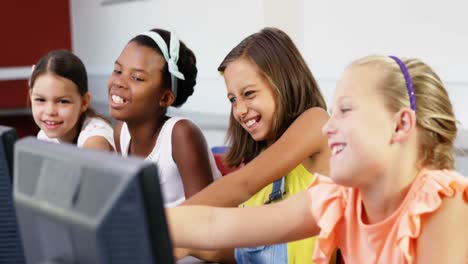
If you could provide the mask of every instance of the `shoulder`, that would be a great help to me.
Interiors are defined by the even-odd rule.
[[[415,184],[418,184],[416,192],[421,199],[425,197],[430,196],[441,201],[446,200],[443,198],[449,197],[453,197],[457,193],[463,193],[468,202],[468,178],[467,178],[455,171],[449,170],[424,170],[420,172],[420,176],[415,180]]]
[[[112,131],[112,127],[108,122],[101,118],[97,117],[89,117],[91,118],[86,118],[85,122],[83,123],[82,132],[89,131],[103,130]]]
[[[177,141],[182,140],[184,141],[200,137],[202,134],[200,129],[195,123],[188,119],[182,118],[184,119],[180,119],[176,120],[172,130],[172,141],[176,140]]]
[[[468,219],[468,189],[465,184],[465,187],[455,192],[451,195],[445,195],[441,194],[442,200],[433,197],[433,202],[425,204],[430,211],[423,218],[421,215],[421,228],[419,237],[417,239],[417,254],[418,262],[425,263],[465,263],[468,258],[468,229],[466,229],[466,219]],[[439,204],[434,211],[432,209],[431,203]],[[419,207],[419,210],[424,211],[425,207]],[[416,237],[418,233],[415,232]]]
[[[435,220],[428,219],[428,221],[435,221],[439,220],[446,224],[452,223],[452,218],[464,219],[464,223],[468,218],[468,187],[465,185],[464,189],[454,192],[453,195],[443,196],[439,208],[434,212],[433,217]],[[458,227],[461,228],[461,226]],[[468,233],[465,234],[468,235]]]
[[[434,263],[459,263],[456,261],[443,261],[437,257],[456,257],[459,253],[468,254],[468,231],[460,232],[464,227],[468,218],[468,179],[453,171],[443,170],[424,170],[418,177],[413,184],[408,197],[409,198],[405,213],[403,213],[399,222],[399,230],[398,245],[405,255],[411,256],[411,250],[409,247],[409,241],[416,240],[418,261],[422,263],[429,263],[426,261],[437,261]],[[435,251],[434,241],[438,241],[437,245],[439,245]],[[468,255],[464,255],[465,260]],[[458,248],[463,245],[464,248]]]
[[[201,130],[195,123],[188,119],[177,119],[172,130],[171,142],[173,154],[177,156],[181,154],[185,155],[189,153],[199,153],[196,155],[207,153],[208,147],[206,140]]]
[[[113,129],[111,125],[104,120],[100,118],[96,117],[87,118],[84,123],[78,139],[77,145],[82,146],[86,148],[99,148],[110,149],[114,150],[115,146],[113,136]]]
[[[458,214],[466,214],[464,219],[468,219],[468,179],[457,172],[448,170],[440,170],[428,171],[430,170],[424,172],[419,182],[419,187],[416,194],[414,203],[426,204],[428,213],[432,213],[432,215],[442,215],[450,211],[449,215],[455,216]]]
[[[83,143],[82,147],[92,149],[97,149],[101,150],[114,151],[115,149],[114,145],[107,139],[101,136],[91,136]]]
[[[423,214],[431,216],[432,215],[442,214],[445,212],[445,208],[451,210],[457,206],[465,206],[468,211],[468,178],[464,177],[456,172],[447,170],[423,170],[417,177],[414,182],[409,194],[408,209],[408,213],[416,217],[419,217]],[[420,210],[420,208],[425,208],[424,210]]]

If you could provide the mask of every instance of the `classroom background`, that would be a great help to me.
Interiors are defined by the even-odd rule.
[[[23,0],[19,1],[3,1],[0,5],[0,25],[2,36],[0,47],[0,124],[17,127],[20,136],[37,133],[27,101],[27,81],[33,64],[49,50],[62,48],[71,50],[83,60],[88,70],[94,107],[103,114],[107,114],[107,80],[113,68],[113,63],[128,40],[140,33],[155,27],[173,29],[197,56],[199,73],[195,92],[183,107],[171,110],[171,114],[188,116],[200,126],[211,147],[223,145],[230,107],[223,79],[217,71],[217,67],[227,53],[246,36],[267,26],[279,27],[291,36],[304,56],[317,80],[329,104],[335,84],[346,65],[356,58],[371,54],[382,54],[417,57],[422,59],[434,68],[446,85],[460,123],[460,131],[457,141],[457,166],[464,174],[468,174],[468,118],[468,37],[468,2],[457,0],[438,1],[428,0],[379,2],[370,0],[350,1],[262,0],[246,0],[230,1],[208,0],[52,0],[43,1]]]

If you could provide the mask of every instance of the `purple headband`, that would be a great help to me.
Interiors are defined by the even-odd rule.
[[[406,83],[407,90],[409,95],[411,109],[415,112],[416,112],[416,100],[414,92],[413,84],[409,73],[408,70],[403,62],[398,57],[394,56],[388,56],[397,62],[404,76]]]

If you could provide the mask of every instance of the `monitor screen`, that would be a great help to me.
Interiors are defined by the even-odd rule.
[[[125,158],[112,153],[79,148],[73,145],[48,143],[29,137],[18,141],[15,146],[14,189],[14,197],[20,230],[24,243],[25,256],[28,263],[173,263],[172,249],[165,215],[156,164],[135,158]]]
[[[14,144],[17,139],[17,135],[15,129],[4,126],[0,126],[0,263],[25,263],[23,253],[20,236],[19,235],[12,194],[12,178],[13,156],[13,148]]]

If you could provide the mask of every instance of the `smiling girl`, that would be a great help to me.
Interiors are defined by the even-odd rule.
[[[79,147],[89,148],[112,151],[114,150],[113,130],[109,123],[103,118],[97,115],[89,106],[91,98],[88,88],[87,72],[83,63],[77,56],[70,52],[65,50],[52,51],[40,59],[34,68],[29,82],[30,88],[30,95],[33,117],[40,130],[37,136],[40,139],[58,143],[68,143],[75,144]]]
[[[198,204],[231,207],[239,206],[245,209],[277,202],[306,189],[313,179],[315,173],[328,174],[328,161],[330,154],[325,137],[321,132],[321,128],[328,119],[325,102],[316,81],[302,56],[292,40],[286,33],[276,28],[266,28],[247,37],[231,50],[221,63],[218,69],[225,79],[228,100],[232,103],[228,133],[230,148],[226,156],[227,165],[236,167],[243,163],[247,164],[217,181],[190,199],[184,204]],[[298,241],[255,247],[235,248],[234,253],[228,250],[215,252],[188,251],[178,250],[177,257],[189,254],[210,261],[232,262],[234,258],[238,264],[247,263],[302,263],[310,261],[315,242],[315,238],[307,238]]]
[[[184,104],[189,96],[193,94],[197,76],[196,59],[192,51],[172,33],[161,29],[154,29],[137,36],[130,40],[115,62],[113,72],[108,81],[110,112],[113,117],[120,121],[115,130],[114,134],[117,150],[125,156],[138,156],[158,164],[160,180],[166,207],[174,207],[203,188],[220,176],[219,172],[201,130],[192,122],[185,118],[167,116],[167,108],[171,106],[179,107]]]
[[[417,59],[402,59],[392,56],[369,56],[353,62],[345,71],[337,85],[333,99],[331,117],[323,127],[323,132],[333,153],[330,162],[330,178],[318,175],[307,190],[278,203],[255,208],[228,209],[203,206],[183,206],[167,211],[174,245],[209,249],[238,246],[253,246],[298,240],[312,235],[319,235],[312,260],[318,263],[327,263],[336,247],[340,249],[346,263],[468,263],[468,230],[465,223],[468,218],[468,179],[454,171],[453,143],[457,133],[456,121],[448,95],[440,79],[428,65]],[[191,222],[184,221],[190,215]],[[311,259],[300,263],[310,263]]]

